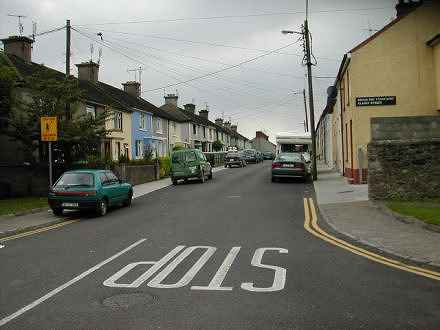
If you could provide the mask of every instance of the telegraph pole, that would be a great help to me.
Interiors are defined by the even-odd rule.
[[[313,180],[317,180],[316,150],[316,143],[314,115],[314,107],[313,92],[312,75],[312,71],[311,66],[312,68],[311,55],[310,44],[308,24],[307,18],[304,23],[304,34],[306,50],[306,55],[308,79],[309,104],[310,116],[310,124],[312,143],[312,174]]]
[[[304,88],[303,90],[304,107],[305,113],[305,131],[308,132],[309,130],[308,118],[307,109],[306,92]]]
[[[69,18],[66,22],[66,77],[69,77],[70,75],[70,63],[71,45],[71,26]]]

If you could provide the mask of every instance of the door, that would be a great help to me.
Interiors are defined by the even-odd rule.
[[[127,198],[128,190],[126,186],[127,185],[121,184],[121,183],[118,177],[111,171],[106,171],[106,176],[108,177],[112,191],[112,195],[115,203],[123,201]]]
[[[109,204],[110,205],[114,204],[118,202],[118,189],[119,181],[115,182],[106,172],[101,174],[100,173],[100,178],[103,192],[106,197],[108,198]]]

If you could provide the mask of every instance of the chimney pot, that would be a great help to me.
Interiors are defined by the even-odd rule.
[[[140,83],[136,81],[129,81],[122,84],[123,86],[124,91],[129,94],[136,97],[140,97],[141,96],[141,92]]]
[[[89,62],[84,62],[76,65],[78,69],[78,79],[93,82],[93,83],[98,82],[99,70],[99,64],[92,61],[87,61]]]
[[[193,114],[195,114],[195,106],[196,108],[195,104],[189,103],[187,104],[185,104],[184,107],[185,110]]]
[[[31,63],[32,47],[33,40],[27,37],[23,36],[11,36],[2,40],[4,47],[4,52],[9,55],[14,55],[24,60]]]

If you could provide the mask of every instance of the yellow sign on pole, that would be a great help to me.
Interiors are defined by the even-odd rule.
[[[41,125],[41,141],[57,141],[57,117],[40,117]]]

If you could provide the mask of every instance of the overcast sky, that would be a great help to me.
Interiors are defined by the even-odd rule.
[[[142,81],[143,97],[157,106],[163,105],[163,93],[179,93],[179,105],[194,101],[199,111],[209,105],[211,120],[222,116],[238,126],[240,132],[251,139],[257,130],[265,130],[272,138],[279,131],[301,131],[304,118],[303,95],[294,95],[293,91],[302,90],[306,85],[304,76],[305,68],[301,65],[302,48],[300,43],[224,72],[173,87],[162,87],[225,68],[282,47],[297,40],[297,35],[281,35],[280,30],[287,29],[298,31],[305,17],[305,0],[225,0],[221,1],[205,0],[132,1],[70,0],[0,0],[0,34],[2,38],[18,33],[17,19],[6,14],[26,15],[23,21],[25,35],[32,34],[32,21],[37,22],[37,33],[65,25],[66,19],[71,19],[72,26],[82,34],[72,30],[72,73],[78,75],[74,64],[91,59],[90,44],[94,45],[93,60],[97,60],[100,46],[102,50],[99,80],[121,88],[121,82],[135,79],[134,73],[126,70],[142,67]],[[313,39],[313,52],[318,62],[313,69],[314,81],[316,122],[326,103],[326,87],[333,83],[343,54],[370,35],[369,29],[380,29],[395,16],[394,6],[397,0],[310,0],[310,13],[309,24]],[[33,60],[61,71],[65,71],[65,30],[37,37],[33,50]],[[99,43],[98,31],[102,33],[105,46]]]

